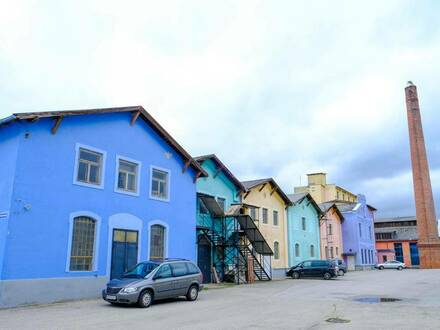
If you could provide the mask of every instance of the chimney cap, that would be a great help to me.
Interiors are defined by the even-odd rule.
[[[412,81],[408,81],[407,83],[407,87],[411,86],[415,86],[414,85]]]

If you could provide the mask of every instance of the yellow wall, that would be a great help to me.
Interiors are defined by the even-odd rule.
[[[279,248],[280,256],[279,260],[272,259],[272,268],[287,268],[288,263],[287,246],[287,232],[286,228],[287,224],[286,205],[281,197],[275,192],[271,195],[272,187],[268,182],[260,193],[261,185],[252,188],[248,194],[243,195],[243,203],[258,206],[258,222],[256,222],[262,234],[272,249],[273,250],[275,240],[279,242]],[[273,226],[273,210],[278,211],[278,218],[279,226]],[[268,209],[268,224],[263,224],[263,208]]]
[[[324,184],[326,185],[318,184],[311,184],[307,186],[295,187],[295,193],[299,193],[308,192],[313,198],[317,203],[322,203],[330,201],[334,201],[336,200],[343,201],[356,202],[358,197],[354,194],[334,184]]]

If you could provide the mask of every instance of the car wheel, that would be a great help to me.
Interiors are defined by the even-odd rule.
[[[139,297],[138,304],[140,307],[145,308],[149,307],[153,301],[153,294],[150,290],[146,290],[142,292]]]
[[[196,285],[192,285],[189,289],[187,293],[186,298],[189,301],[195,301],[198,297],[198,293],[199,291],[197,286]]]
[[[403,268],[404,267],[400,266],[396,269],[398,270],[402,270]]]
[[[300,278],[300,274],[297,272],[293,272],[291,276],[293,279],[299,279]]]
[[[323,278],[326,280],[328,280],[332,278],[331,274],[329,272],[325,272]]]
[[[339,276],[344,276],[345,274],[343,270],[339,270],[338,273]]]
[[[385,267],[381,266],[380,265],[379,270],[383,270],[384,268]]]

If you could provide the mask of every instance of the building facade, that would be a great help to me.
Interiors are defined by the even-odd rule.
[[[369,269],[376,263],[377,257],[375,245],[374,226],[374,213],[376,209],[366,203],[366,199],[364,195],[357,195],[357,203],[336,203],[338,208],[342,214],[344,218],[342,225],[343,249],[343,258],[347,265],[348,270],[363,269]]]
[[[334,201],[347,202],[357,202],[357,196],[349,191],[341,187],[334,184],[328,184],[326,181],[326,173],[312,173],[307,175],[308,179],[308,185],[294,188],[294,193],[309,193],[312,197],[318,204],[326,202]]]
[[[252,219],[256,222],[259,229],[267,242],[273,251],[272,268],[273,277],[283,277],[285,270],[288,266],[287,237],[287,219],[286,208],[291,205],[291,201],[272,178],[256,180],[242,182],[247,191],[242,196],[242,201],[249,211]]]
[[[321,254],[321,259],[331,259],[335,258],[339,259],[343,259],[342,255],[343,251],[342,225],[344,218],[342,214],[339,210],[336,204],[331,202],[329,203],[323,203],[319,205],[323,214],[320,224],[320,232]]]
[[[287,209],[288,260],[288,266],[291,267],[305,260],[321,259],[320,232],[320,228],[321,210],[309,193],[300,193],[298,194],[287,195],[292,203]]]
[[[375,230],[376,246],[379,264],[390,260],[396,260],[404,263],[410,267],[419,267],[420,263],[418,247],[418,241],[417,222],[416,217],[396,217],[392,218],[386,218],[376,219],[374,224]]]
[[[195,228],[196,224],[196,179],[208,175],[201,167],[142,107],[118,108],[17,114],[0,122],[0,151],[5,161],[0,162],[2,174],[0,204],[1,213],[5,215],[0,220],[0,305],[5,306],[92,297],[97,297],[107,281],[118,276],[141,260],[179,257],[196,260]]]
[[[217,245],[214,236],[225,238],[230,237],[233,232],[234,226],[224,227],[228,222],[225,216],[225,212],[233,206],[241,203],[241,194],[245,189],[241,183],[216,156],[212,154],[195,158],[203,168],[207,172],[208,176],[198,180],[197,185],[197,237],[198,251],[197,258],[198,266],[202,271],[205,283],[211,283],[214,279],[213,268],[215,268],[220,281],[223,280],[227,268],[234,267],[234,263],[238,255],[239,251],[235,248],[230,247],[225,250],[224,246]],[[224,254],[230,254],[230,258],[225,261]],[[217,215],[215,208],[219,208],[221,212]]]

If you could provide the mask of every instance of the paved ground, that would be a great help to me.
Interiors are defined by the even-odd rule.
[[[123,329],[149,328],[153,329],[324,329],[440,329],[440,270],[407,270],[401,271],[385,270],[377,271],[353,272],[335,280],[288,280],[260,283],[250,286],[238,286],[202,291],[197,302],[187,302],[181,299],[158,303],[147,309],[128,307],[114,307],[100,300],[93,300],[0,310],[0,329]],[[403,299],[398,302],[366,303],[353,301],[364,296],[374,301],[376,296]],[[350,322],[341,324],[327,323],[328,318],[339,318]]]

